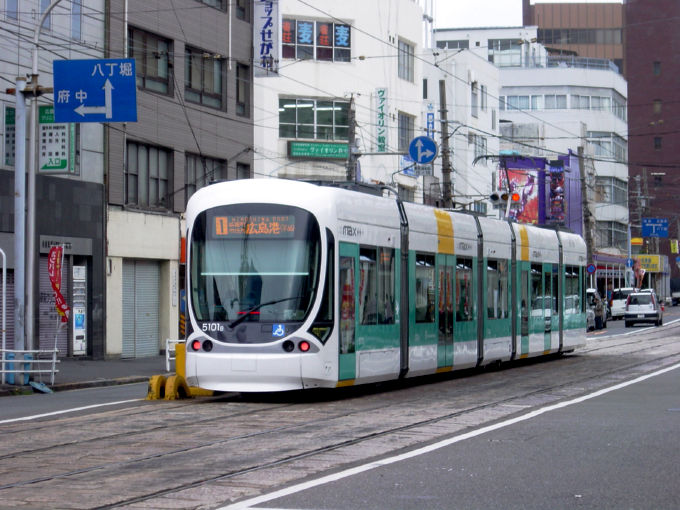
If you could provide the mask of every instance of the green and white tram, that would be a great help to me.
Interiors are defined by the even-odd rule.
[[[585,344],[585,244],[578,235],[443,210],[337,186],[324,186],[296,181],[260,179],[213,184],[194,193],[186,209],[188,247],[186,376],[188,384],[212,390],[254,392],[345,386],[460,369],[523,358],[571,351]]]

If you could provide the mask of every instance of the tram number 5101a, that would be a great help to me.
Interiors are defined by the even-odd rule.
[[[224,330],[224,326],[220,324],[216,323],[203,323],[202,326],[202,331],[205,332],[223,332]]]

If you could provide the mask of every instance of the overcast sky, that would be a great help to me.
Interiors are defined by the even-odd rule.
[[[522,0],[435,0],[435,28],[509,26],[522,26]],[[621,3],[621,0],[560,0],[561,2],[580,3]],[[537,3],[551,3],[547,1]]]

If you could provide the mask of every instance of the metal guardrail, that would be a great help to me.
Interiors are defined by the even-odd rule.
[[[26,385],[31,374],[37,374],[41,380],[43,375],[49,375],[50,385],[54,385],[55,374],[60,371],[55,367],[60,361],[57,357],[58,353],[58,349],[50,350],[18,350],[0,349],[0,372],[2,384],[8,382],[13,385],[16,380],[18,384],[24,384],[20,379],[24,379]]]
[[[175,347],[177,343],[183,342],[183,340],[171,339],[166,339],[166,347],[165,351],[166,357],[166,372],[170,372],[171,361],[175,361]]]

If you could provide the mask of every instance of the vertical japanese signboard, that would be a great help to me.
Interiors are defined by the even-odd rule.
[[[16,145],[15,128],[15,107],[6,106],[5,109],[4,136],[4,147],[3,154],[4,164],[8,166],[14,166],[15,162],[15,149]]]
[[[549,166],[550,184],[547,217],[548,221],[553,224],[564,224],[566,211],[565,202],[565,184],[564,161],[560,160],[554,160],[549,162]]]
[[[44,173],[75,173],[75,125],[71,123],[54,123],[54,107],[50,105],[39,106],[39,172]]]
[[[253,72],[255,76],[259,77],[272,75],[278,73],[279,51],[279,9],[278,0],[254,0],[254,17],[253,46],[255,61]]]
[[[376,137],[377,143],[376,148],[376,152],[387,152],[388,148],[388,127],[387,123],[388,115],[387,90],[386,88],[376,88],[376,123]]]

